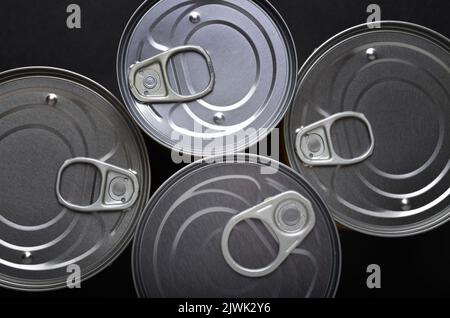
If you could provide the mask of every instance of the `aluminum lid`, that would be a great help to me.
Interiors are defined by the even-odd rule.
[[[296,51],[288,28],[274,8],[266,1],[229,0],[225,1],[196,1],[162,0],[156,3],[152,0],[143,4],[134,14],[124,32],[119,49],[117,68],[120,89],[126,105],[134,118],[147,134],[170,149],[197,156],[216,155],[240,151],[255,144],[266,136],[282,119],[294,95],[297,69]],[[177,102],[167,102],[167,97],[171,100],[176,100],[174,92],[185,96],[200,93],[201,97],[186,101],[179,97]]]
[[[22,290],[47,290],[65,287],[70,274],[69,265],[79,265],[81,280],[90,277],[109,265],[127,245],[131,238],[139,216],[149,195],[150,172],[148,158],[143,138],[118,101],[106,90],[85,77],[60,69],[33,67],[8,71],[0,74],[0,224],[0,286]],[[68,208],[68,204],[79,204],[72,209]],[[92,202],[91,210],[87,209]]]
[[[155,298],[166,297],[222,297],[226,298],[285,297],[291,298],[306,297],[332,297],[337,289],[340,271],[340,243],[334,223],[325,205],[313,189],[294,171],[283,165],[262,157],[240,155],[233,161],[224,161],[218,158],[194,163],[179,172],[166,182],[152,197],[139,224],[133,248],[133,273],[138,296]]]
[[[285,120],[285,138],[290,162],[320,193],[338,221],[351,228],[366,233],[379,236],[407,236],[427,231],[447,221],[450,213],[450,133],[450,51],[449,40],[443,36],[423,27],[408,23],[388,21],[380,23],[380,28],[370,28],[366,25],[357,26],[336,36],[324,44],[313,54],[300,71],[296,99]]]

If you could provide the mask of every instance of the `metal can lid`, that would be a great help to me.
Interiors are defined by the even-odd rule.
[[[218,157],[193,163],[170,178],[152,197],[139,224],[133,248],[133,274],[138,295],[142,297],[242,297],[247,298],[262,297],[266,298],[279,297],[299,298],[304,297],[332,297],[337,289],[340,271],[340,243],[334,223],[326,207],[320,198],[304,179],[291,169],[281,164],[263,157],[238,154],[232,161]],[[296,238],[295,232],[305,228],[309,224],[310,233],[305,233],[300,244],[285,249],[286,238]],[[277,255],[289,250],[288,255],[271,270],[263,272],[266,265],[276,263]],[[241,271],[230,263],[231,256],[239,264],[250,269]],[[273,202],[273,209],[265,218],[258,213],[264,214]],[[311,212],[312,220],[307,218],[307,211]],[[224,242],[230,254],[225,254]]]
[[[263,139],[281,121],[294,95],[297,71],[297,57],[292,37],[285,23],[273,7],[266,1],[229,0],[225,1],[194,1],[162,0],[156,3],[149,1],[143,4],[134,14],[124,32],[119,49],[117,63],[119,86],[126,105],[135,120],[148,135],[167,147],[188,154],[199,156],[219,155],[241,151]],[[187,101],[174,93],[191,96],[205,88],[212,75],[214,81],[212,91],[205,96]]]
[[[0,286],[22,290],[49,290],[65,287],[71,274],[76,273],[75,283],[94,275],[110,264],[124,249],[131,239],[140,213],[149,195],[150,174],[148,157],[142,136],[118,100],[102,87],[81,75],[59,69],[39,67],[28,67],[0,73],[0,184],[2,203],[0,218]],[[97,199],[103,204],[88,212],[76,211],[67,207],[58,198],[57,193],[69,202],[88,205]],[[73,159],[74,165],[69,167],[58,176],[58,171]],[[129,203],[134,203],[125,210],[119,208]],[[88,159],[95,165],[86,165]],[[105,209],[116,210],[103,213]],[[71,265],[78,265],[70,271]],[[98,173],[99,168],[105,173]]]
[[[446,37],[424,27],[404,22],[384,21],[374,28],[374,24],[357,26],[337,35],[321,46],[309,59],[300,71],[296,99],[285,120],[285,138],[290,162],[322,195],[337,220],[348,227],[364,233],[379,236],[407,236],[427,231],[447,221],[450,215],[450,161],[450,106],[450,42]],[[339,152],[341,157],[352,158],[369,149],[372,142],[373,150],[353,165],[344,159],[340,165],[320,165],[320,159],[329,159]],[[309,135],[304,132],[319,133],[319,143],[320,155],[307,148]],[[331,128],[326,121],[340,114],[354,117],[336,121]]]

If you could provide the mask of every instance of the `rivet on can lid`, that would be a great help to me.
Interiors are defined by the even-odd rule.
[[[374,48],[370,48],[366,50],[366,54],[369,60],[372,61],[376,60],[377,59],[376,50]]]
[[[214,115],[214,122],[219,125],[224,123],[225,121],[225,115],[223,113],[219,112]]]
[[[153,76],[150,75],[146,77],[143,82],[144,86],[149,89],[153,89],[157,86],[158,82],[158,80]]]
[[[287,225],[292,226],[298,224],[298,223],[300,220],[301,216],[299,210],[294,209],[290,208],[287,208],[282,212],[281,217],[282,221]]]
[[[315,134],[310,134],[308,140],[308,148],[312,153],[316,153],[320,152],[323,148],[323,141],[321,137],[319,135]]]
[[[22,262],[25,264],[30,264],[32,261],[32,256],[31,252],[27,251],[23,253],[22,258]]]
[[[403,198],[401,202],[402,204],[402,210],[405,211],[409,211],[411,209],[410,200],[408,198],[404,198],[404,200]]]
[[[192,23],[196,23],[200,22],[201,17],[199,13],[194,11],[190,13],[189,18],[190,22]]]
[[[58,96],[55,94],[52,93],[48,94],[46,98],[46,103],[50,106],[54,106],[57,102],[58,100]]]
[[[112,187],[112,191],[114,195],[120,197],[118,196],[123,196],[126,192],[126,186],[124,182],[124,180],[117,180],[113,183]]]
[[[296,201],[290,201],[283,203],[279,208],[277,212],[277,222],[280,227],[283,231],[291,232],[295,232],[301,229],[305,226],[307,218],[305,208],[303,205]]]

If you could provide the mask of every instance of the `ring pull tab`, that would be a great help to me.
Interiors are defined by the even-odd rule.
[[[311,232],[315,225],[316,219],[311,202],[296,192],[289,191],[268,199],[262,203],[243,212],[237,215],[230,220],[225,227],[222,237],[222,253],[228,265],[236,272],[244,276],[256,278],[266,276],[274,272]],[[250,219],[259,219],[269,230],[273,234],[279,245],[279,250],[276,259],[266,267],[258,269],[251,269],[243,267],[234,260],[229,251],[229,241],[230,235],[235,226],[241,222]]]
[[[59,203],[70,210],[81,212],[89,212],[118,211],[125,210],[134,205],[138,197],[139,189],[138,179],[135,172],[114,166],[95,159],[87,158],[76,158],[65,161],[58,171],[56,186],[56,192]],[[71,203],[64,199],[61,193],[61,181],[63,172],[70,166],[76,164],[88,164],[97,168],[101,176],[100,193],[97,201],[88,206],[82,206]]]
[[[297,133],[295,145],[296,151],[302,162],[309,166],[327,166],[350,165],[362,162],[371,156],[373,153],[375,145],[375,141],[372,126],[364,114],[355,112],[342,112],[310,125],[309,126],[300,128]],[[357,157],[349,159],[343,158],[337,154],[333,145],[331,131],[334,124],[340,119],[353,118],[362,121],[368,129],[370,140],[370,147],[365,153]]]
[[[135,98],[141,102],[146,103],[175,103],[188,102],[202,98],[212,92],[215,82],[215,75],[212,60],[206,50],[198,46],[181,46],[169,50],[149,59],[137,63],[131,67],[129,78],[130,89]],[[179,94],[171,87],[167,69],[170,58],[178,53],[195,52],[203,56],[207,63],[210,79],[206,88],[201,92],[191,95],[183,95]]]

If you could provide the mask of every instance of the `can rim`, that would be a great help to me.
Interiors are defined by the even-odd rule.
[[[116,109],[127,123],[135,136],[138,147],[142,149],[140,155],[142,160],[143,170],[143,180],[149,180],[142,185],[141,193],[144,197],[140,205],[145,206],[150,194],[151,175],[150,164],[147,148],[143,137],[140,131],[136,125],[132,120],[119,100],[111,92],[101,85],[89,78],[78,73],[60,68],[45,66],[27,66],[4,71],[0,73],[0,83],[20,78],[38,76],[45,76],[58,78],[68,80],[82,85],[91,90],[103,98]],[[111,265],[122,253],[128,246],[134,236],[140,215],[144,212],[143,208],[136,210],[136,216],[125,236],[106,256],[104,261],[94,268],[81,275],[81,281],[83,282],[98,274]],[[29,292],[41,292],[52,291],[66,288],[66,281],[57,281],[55,278],[54,282],[41,285],[31,284],[27,285],[27,280],[20,280],[12,279],[8,276],[0,274],[0,286],[13,290]]]
[[[132,252],[131,263],[133,280],[136,292],[139,298],[145,298],[145,294],[138,264],[139,248],[142,242],[142,233],[144,233],[146,222],[153,214],[153,208],[159,201],[166,191],[177,181],[201,167],[211,164],[225,164],[226,162],[217,163],[218,159],[234,157],[232,163],[245,162],[263,164],[276,161],[268,157],[253,154],[239,153],[230,155],[216,156],[204,159],[200,159],[182,168],[163,183],[155,192],[151,197],[144,209],[144,213],[141,214],[132,247]],[[321,196],[308,181],[295,170],[281,162],[277,162],[279,168],[291,175],[295,176],[295,179],[301,184],[305,186],[304,188],[315,202],[321,209],[324,215],[328,220],[327,225],[329,229],[331,241],[334,246],[333,254],[334,260],[330,280],[325,298],[332,298],[336,296],[339,286],[341,278],[342,260],[342,251],[339,232],[328,208]]]
[[[294,63],[290,67],[293,73],[290,92],[286,95],[285,110],[279,113],[271,128],[269,129],[264,129],[257,139],[247,145],[241,145],[232,151],[231,153],[239,153],[257,144],[272,133],[275,128],[279,126],[287,112],[295,97],[296,87],[298,80],[298,55],[294,39],[291,31],[287,23],[274,5],[267,0],[247,0],[262,8],[272,19],[279,28],[281,34],[285,40],[288,52],[291,55],[289,63]],[[126,102],[125,94],[124,92],[128,86],[126,80],[127,76],[121,76],[123,67],[123,62],[126,51],[125,48],[130,39],[132,32],[141,20],[145,13],[162,0],[147,0],[138,7],[129,19],[121,36],[117,50],[116,63],[116,76],[121,96],[125,106],[133,119],[146,135],[164,147],[171,150],[176,150],[173,145],[159,137],[156,133],[150,133],[150,130],[157,133],[157,130],[148,128],[147,122],[143,119],[136,116],[134,107]],[[205,156],[201,150],[190,147],[189,151],[183,149],[183,153],[189,155],[199,158]],[[230,154],[230,151],[223,149],[222,153],[217,153],[218,156],[223,155]]]
[[[330,38],[318,47],[308,58],[299,71],[295,96],[297,97],[306,75],[316,62],[331,49],[336,45],[352,36],[361,34],[365,32],[375,32],[385,30],[386,28],[394,30],[403,31],[423,36],[427,39],[440,46],[449,53],[450,51],[450,39],[436,31],[421,25],[409,22],[392,20],[384,20],[384,21],[365,23],[354,26],[339,33]],[[338,216],[334,213],[330,211],[334,219],[340,224],[360,233],[377,237],[388,238],[398,238],[415,236],[429,232],[441,226],[450,221],[450,206],[433,217],[427,219],[412,226],[402,226],[392,227],[372,226],[370,227],[350,222]],[[292,116],[294,109],[295,98],[293,103],[285,117],[283,125],[284,139],[289,165],[293,167],[296,161],[296,155],[291,146],[291,133],[289,130],[289,120]],[[381,24],[381,28],[371,29],[370,26]]]

